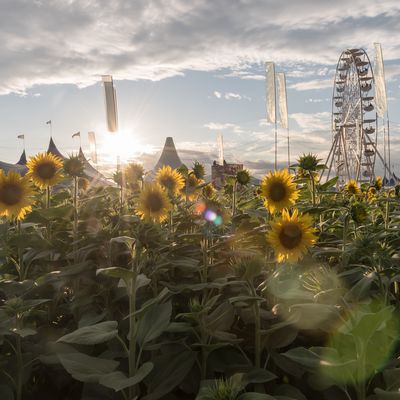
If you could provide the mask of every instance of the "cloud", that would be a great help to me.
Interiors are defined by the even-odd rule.
[[[89,85],[99,80],[100,74],[111,73],[117,79],[145,79],[156,80],[183,74],[188,70],[205,71],[217,71],[225,68],[227,74],[245,79],[264,79],[263,73],[250,71],[248,66],[263,65],[265,60],[272,60],[282,64],[302,64],[313,63],[325,68],[335,64],[341,51],[350,44],[371,50],[373,41],[378,40],[384,44],[384,55],[387,60],[400,59],[400,46],[394,33],[399,30],[400,2],[396,0],[383,0],[379,2],[364,0],[337,0],[334,4],[318,0],[288,0],[282,3],[271,0],[249,0],[245,1],[217,0],[212,1],[196,0],[137,0],[130,2],[123,0],[55,0],[51,1],[2,0],[0,6],[0,53],[2,57],[0,72],[0,93],[24,93],[28,87],[39,84],[72,83],[82,86]],[[295,90],[309,90],[295,82]],[[247,66],[243,70],[237,66]]]
[[[221,92],[215,91],[213,93],[215,97],[219,98],[219,100],[222,96]]]
[[[249,96],[245,95],[241,95],[237,93],[230,92],[222,93],[218,91],[214,91],[213,93],[216,98],[220,99],[222,98],[226,100],[246,100],[251,101],[251,99]]]
[[[313,80],[298,82],[291,84],[287,87],[290,89],[293,89],[298,91],[317,90],[329,88],[333,88],[333,79],[317,79]]]
[[[216,130],[218,131],[223,130],[227,130],[231,131],[235,133],[241,133],[245,131],[239,126],[239,125],[231,123],[220,123],[211,122],[204,124],[204,127],[210,130]]]
[[[321,112],[319,113],[296,113],[290,114],[290,118],[293,119],[300,128],[300,129],[310,131],[330,131],[330,126],[331,112]]]

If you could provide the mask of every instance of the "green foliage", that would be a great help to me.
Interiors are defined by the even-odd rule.
[[[198,199],[174,198],[171,216],[162,224],[147,223],[134,214],[143,171],[132,167],[133,185],[129,194],[117,187],[91,187],[74,203],[70,188],[61,188],[51,195],[51,207],[46,208],[42,193],[37,193],[33,210],[20,225],[4,221],[0,224],[0,399],[64,398],[75,399],[171,399],[225,400],[386,399],[398,398],[400,379],[398,355],[400,289],[399,285],[400,219],[398,190],[380,189],[373,200],[367,196],[368,184],[356,198],[337,188],[337,178],[318,183],[314,173],[296,177],[300,197],[294,208],[312,217],[318,241],[297,264],[277,264],[273,248],[266,238],[273,216],[268,214],[252,180],[246,183],[238,176],[228,177],[225,189],[217,191],[198,191]],[[299,173],[320,171],[324,168],[317,157],[306,156]],[[221,224],[207,217],[206,211],[221,215]],[[190,173],[203,178],[200,165]]]

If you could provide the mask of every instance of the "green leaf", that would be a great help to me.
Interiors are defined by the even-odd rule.
[[[396,391],[392,392],[380,389],[381,388],[375,388],[376,399],[379,400],[400,400],[400,392]]]
[[[167,354],[154,359],[154,368],[150,375],[147,377],[145,381],[148,386],[148,391],[150,393],[141,400],[156,400],[161,398],[172,390],[183,381],[195,363],[196,353],[191,351],[183,351],[179,353]]]
[[[143,346],[143,344],[147,343],[155,339],[161,335],[168,327],[170,321],[172,310],[172,306],[171,301],[163,304],[157,305],[159,304],[154,305],[147,311],[139,322],[138,327],[137,338],[139,346]]]
[[[135,385],[139,383],[150,373],[154,366],[152,362],[146,362],[139,368],[135,375],[129,378],[125,376],[122,372],[118,371],[113,372],[100,378],[99,383],[102,385],[115,390],[116,392]]]
[[[267,394],[264,394],[252,392],[248,392],[241,395],[236,399],[239,400],[277,400],[276,398]]]
[[[260,368],[255,368],[244,374],[242,378],[242,382],[244,387],[250,383],[263,383],[271,381],[277,378],[277,376],[271,372],[267,370]]]
[[[93,383],[98,383],[103,376],[112,372],[118,367],[119,363],[117,361],[93,357],[87,355],[82,353],[76,352],[77,353],[61,354],[58,355],[60,362],[67,371],[75,379],[82,382]]]
[[[119,324],[115,321],[106,321],[90,326],[86,326],[78,329],[70,333],[59,338],[57,342],[74,343],[76,344],[93,345],[105,342],[117,336],[118,332],[117,325]]]
[[[131,271],[127,269],[120,267],[108,267],[110,268],[105,268],[99,269],[96,271],[96,275],[100,275],[98,274],[104,275],[109,277],[123,279],[127,286],[129,284],[130,280],[134,278],[134,273]]]
[[[11,387],[1,384],[0,387],[0,399],[3,400],[14,400],[14,396],[13,391],[11,388]]]
[[[320,365],[321,359],[319,355],[303,347],[299,347],[297,348],[291,349],[282,355],[299,364],[312,370],[317,369]]]

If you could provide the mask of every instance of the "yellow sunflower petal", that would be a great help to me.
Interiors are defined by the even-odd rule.
[[[18,172],[10,171],[7,175],[2,171],[0,171],[0,215],[12,219],[22,220],[27,213],[31,211],[32,199],[32,188],[27,177],[22,177]]]
[[[61,171],[63,164],[62,160],[58,157],[50,153],[39,153],[37,156],[31,157],[27,163],[28,171],[28,175],[36,185],[43,189],[56,184],[62,179]]]
[[[169,211],[171,210],[172,206],[169,200],[166,192],[160,185],[156,184],[147,184],[143,189],[139,197],[136,211],[139,216],[143,219],[148,220],[152,220],[156,222],[161,222],[167,219]]]
[[[263,179],[261,185],[261,193],[265,200],[264,204],[270,213],[274,213],[294,205],[299,195],[299,191],[296,189],[296,185],[293,181],[293,177],[289,174],[288,170],[277,170],[279,171],[269,172]]]
[[[285,260],[292,263],[296,262],[303,257],[309,247],[313,245],[316,241],[315,230],[312,225],[312,221],[310,217],[306,215],[300,215],[296,208],[291,216],[287,210],[283,210],[281,217],[271,223],[271,229],[267,234],[267,239],[273,248],[278,262],[284,262]]]
[[[169,166],[164,166],[159,169],[156,175],[156,182],[165,189],[172,195],[178,195],[182,189],[185,185],[185,181],[183,177],[177,170],[173,169]]]

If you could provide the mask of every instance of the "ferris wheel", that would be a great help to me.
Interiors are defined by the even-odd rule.
[[[326,163],[328,167],[327,180],[332,173],[338,176],[338,185],[341,186],[352,179],[360,183],[371,182],[375,179],[375,167],[377,159],[381,162],[386,174],[389,169],[384,158],[378,150],[378,118],[375,108],[375,94],[373,70],[367,53],[362,49],[348,49],[342,52],[337,65],[334,83],[332,102],[332,145]]]

